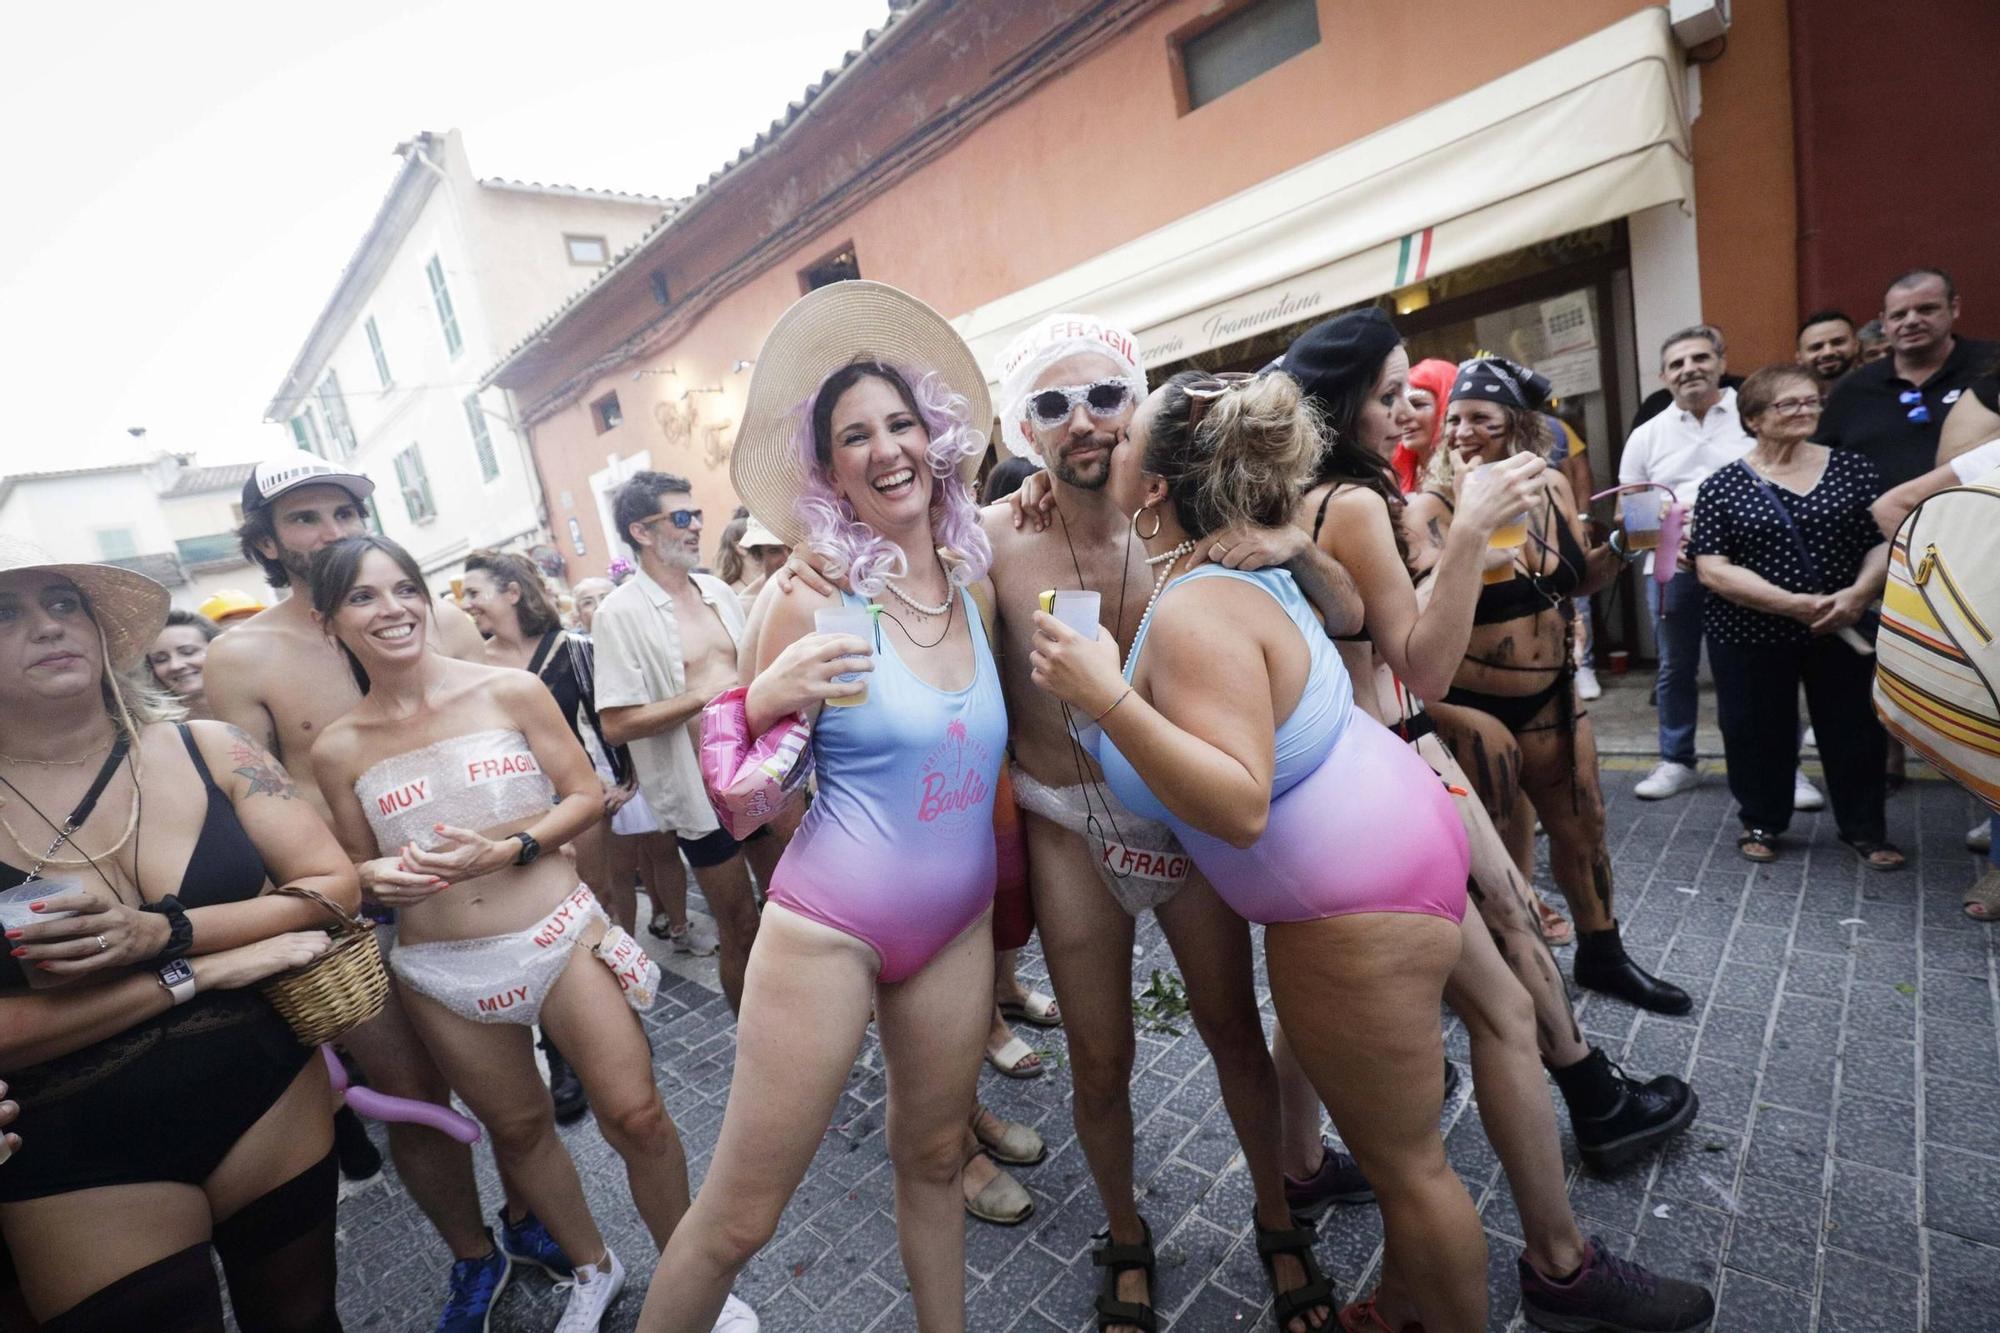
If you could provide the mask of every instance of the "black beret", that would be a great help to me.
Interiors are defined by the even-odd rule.
[[[1447,402],[1475,399],[1529,411],[1540,411],[1550,402],[1552,385],[1548,379],[1532,369],[1502,357],[1488,356],[1461,362]]]
[[[1384,360],[1403,340],[1385,310],[1372,306],[1352,311],[1313,326],[1291,344],[1278,365],[1299,383],[1305,395],[1330,405],[1359,378],[1376,376]]]

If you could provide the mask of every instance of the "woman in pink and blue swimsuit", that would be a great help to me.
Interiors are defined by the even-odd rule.
[[[965,1329],[964,1138],[992,1013],[993,798],[1007,738],[1004,702],[983,616],[973,598],[991,558],[967,482],[985,446],[975,425],[991,420],[982,375],[951,327],[919,302],[880,284],[848,281],[808,295],[781,320],[760,352],[732,467],[738,492],[771,531],[838,564],[851,591],[825,597],[798,583],[770,590],[754,653],[761,668],[744,703],[753,734],[796,714],[811,720],[816,798],[775,871],[745,978],[732,1087],[714,1157],[692,1210],[662,1257],[639,1328],[647,1333],[701,1333],[734,1275],[768,1241],[824,1139],[873,1011],[888,1072],[887,1146],[893,1168],[899,1241],[919,1329],[948,1333]],[[869,636],[815,633],[816,611],[871,608]],[[856,332],[855,302],[905,336],[880,349]]]
[[[1433,1333],[1471,1333],[1486,1326],[1486,1245],[1472,1201],[1447,1162],[1437,1127],[1443,1089],[1439,1000],[1460,954],[1468,858],[1466,837],[1441,781],[1399,738],[1354,706],[1351,685],[1333,643],[1287,571],[1231,569],[1211,562],[1212,535],[1243,521],[1261,527],[1287,521],[1325,446],[1316,417],[1290,376],[1218,378],[1187,371],[1144,402],[1112,456],[1108,488],[1162,572],[1121,672],[1110,636],[1092,641],[1038,612],[1033,679],[1090,718],[1107,785],[1128,808],[1168,823],[1224,900],[1249,921],[1263,925],[1272,999],[1294,1050],[1379,1198],[1385,1232],[1385,1263],[1415,1296],[1422,1325]],[[1260,1237],[1260,1250],[1288,1252],[1287,1237]],[[1303,1310],[1280,1303],[1280,1322]]]

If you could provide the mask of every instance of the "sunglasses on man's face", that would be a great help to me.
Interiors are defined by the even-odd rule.
[[[1036,423],[1045,428],[1060,425],[1069,418],[1078,404],[1082,404],[1093,418],[1102,420],[1114,417],[1122,411],[1131,398],[1131,387],[1123,380],[1104,380],[1087,385],[1057,386],[1037,392],[1029,400],[1030,411]]]
[[[643,521],[648,527],[663,521],[670,521],[673,527],[679,530],[685,530],[701,522],[703,518],[703,511],[699,509],[678,509],[655,515]]]

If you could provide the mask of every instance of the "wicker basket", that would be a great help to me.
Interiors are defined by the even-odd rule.
[[[375,923],[363,917],[348,914],[317,891],[286,886],[276,892],[315,901],[336,918],[332,949],[304,966],[272,977],[259,984],[259,989],[289,1025],[300,1042],[308,1047],[324,1044],[381,1013],[389,991],[388,976],[374,936]]]

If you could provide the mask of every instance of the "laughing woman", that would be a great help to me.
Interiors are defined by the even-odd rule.
[[[768,1241],[824,1138],[873,1010],[888,1071],[887,1141],[894,1175],[899,1244],[920,1330],[953,1333],[965,1329],[964,1138],[992,1011],[993,797],[1008,733],[998,674],[973,593],[991,559],[969,488],[991,414],[981,371],[950,325],[916,299],[875,282],[837,283],[804,297],[779,322],[760,351],[731,472],[738,491],[775,535],[835,559],[853,592],[824,597],[797,583],[775,596],[758,641],[759,671],[743,704],[754,734],[796,714],[811,718],[818,794],[778,865],[746,973],[733,1082],[714,1158],[695,1206],[661,1259],[639,1327],[651,1333],[706,1330],[732,1277]],[[816,613],[878,606],[871,638],[815,632]],[[954,547],[960,563],[948,570],[940,547]]]
[[[1468,645],[1448,691],[1430,711],[1504,837],[1526,839],[1516,796],[1524,793],[1549,835],[1551,874],[1571,910],[1578,938],[1572,976],[1578,984],[1659,1013],[1684,1014],[1693,1003],[1685,991],[1648,973],[1626,954],[1613,909],[1612,875],[1593,726],[1576,699],[1571,641],[1575,598],[1590,596],[1615,579],[1621,561],[1609,546],[1590,548],[1578,514],[1581,507],[1562,472],[1551,469],[1525,520],[1526,540],[1489,551]],[[1430,473],[1438,487],[1413,496],[1404,517],[1414,566],[1427,572],[1442,557],[1454,525],[1458,474],[1541,449],[1542,411],[1550,401],[1551,383],[1534,371],[1503,358],[1485,357],[1463,362],[1447,399],[1444,436]]]
[[[365,697],[314,743],[313,767],[339,837],[375,898],[399,908],[399,939],[390,961],[424,1045],[488,1133],[511,1192],[532,1210],[576,1267],[562,1333],[593,1329],[624,1282],[624,1269],[594,1224],[573,1162],[554,1132],[552,1105],[535,1067],[528,1028],[538,1021],[569,1057],[588,1092],[604,1137],[623,1158],[635,1203],[656,1243],[664,1246],[687,1206],[685,1155],[653,1081],[647,1039],[627,1007],[649,1003],[652,979],[630,965],[637,946],[609,923],[593,895],[553,851],[602,817],[603,787],[548,690],[524,672],[449,659],[424,650],[434,619],[422,572],[404,549],[381,537],[359,537],[325,547],[314,556],[310,588],[315,619],[346,653]]]

